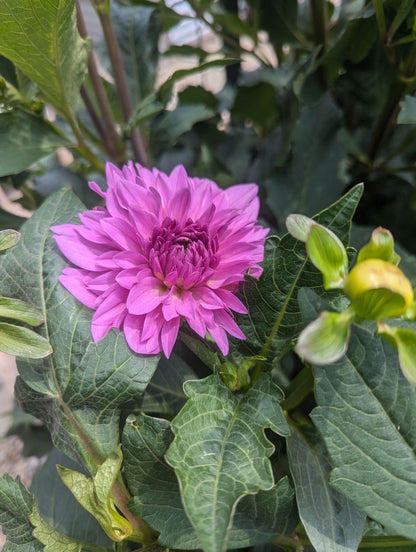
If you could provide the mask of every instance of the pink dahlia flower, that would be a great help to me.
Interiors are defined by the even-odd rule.
[[[259,277],[262,271],[258,263],[263,259],[264,243],[268,230],[256,224],[259,207],[256,184],[238,185],[222,190],[211,180],[189,177],[182,166],[176,167],[169,176],[155,169],[151,171],[131,162],[120,170],[109,162],[105,170],[109,189],[105,194],[93,181],[89,186],[105,200],[106,206],[79,214],[82,225],[66,224],[52,227],[59,249],[75,267],[65,268],[59,280],[78,300],[95,311],[92,320],[92,334],[94,341],[101,340],[113,326],[124,332],[129,346],[137,353],[155,354],[161,351],[169,358],[182,322],[186,321],[193,330],[203,338],[208,331],[224,355],[229,352],[226,332],[240,339],[246,338],[233,319],[232,311],[246,313],[246,306],[234,295],[247,270],[253,277]]]

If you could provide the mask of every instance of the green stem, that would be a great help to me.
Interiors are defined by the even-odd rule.
[[[282,408],[287,411],[290,411],[297,407],[313,390],[314,380],[311,366],[307,364],[291,383],[287,390],[285,399],[281,403]]]
[[[373,0],[374,7],[381,41],[385,41],[386,34],[387,32],[385,20],[383,4],[382,0]]]
[[[132,114],[132,103],[127,81],[126,73],[125,73],[121,54],[110,15],[108,0],[104,2],[97,0],[91,0],[100,20],[113,72],[114,79],[121,108],[124,122],[128,123]],[[138,128],[133,128],[131,132],[131,138],[133,153],[136,161],[145,166],[150,167],[150,158]]]
[[[388,536],[379,536],[377,537],[364,537],[359,546],[357,550],[362,550],[378,548],[393,548],[399,552],[400,552],[400,549],[407,549],[411,548],[416,549],[416,541],[406,539],[402,537]]]
[[[86,106],[92,118],[93,122],[101,136],[108,155],[115,160],[124,159],[124,148],[119,145],[120,140],[117,131],[111,108],[96,64],[93,52],[91,52],[88,61],[88,72],[94,92],[100,111],[104,123],[104,127],[94,116],[91,112],[86,102]],[[82,12],[78,0],[76,5],[78,28],[81,37],[86,38],[88,35]]]
[[[403,71],[390,90],[390,94],[386,102],[383,110],[374,130],[373,134],[374,138],[369,151],[369,157],[373,164],[376,159],[377,155],[386,135],[388,135],[395,123],[399,108],[399,104],[403,96],[409,88],[408,81],[414,76],[416,68],[416,41],[410,49]]]
[[[327,13],[326,0],[310,0],[311,13],[314,32],[314,37],[315,45],[321,47],[317,58],[323,57],[326,52],[327,46]],[[321,65],[318,69],[318,74],[322,84],[326,88],[328,83],[326,68]]]

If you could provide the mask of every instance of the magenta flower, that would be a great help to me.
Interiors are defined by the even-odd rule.
[[[109,162],[106,167],[108,190],[105,194],[93,181],[89,186],[106,200],[106,208],[99,208],[80,214],[81,225],[68,224],[52,227],[58,246],[67,259],[77,267],[65,268],[59,280],[78,300],[95,311],[92,321],[92,334],[94,341],[101,340],[113,326],[124,332],[129,346],[137,353],[153,354],[163,351],[169,358],[181,323],[186,321],[193,330],[203,338],[208,331],[224,355],[229,352],[226,332],[240,339],[246,338],[233,319],[232,311],[246,313],[246,306],[234,295],[247,270],[253,277],[259,277],[262,271],[258,263],[263,260],[264,243],[268,230],[256,224],[259,207],[256,184],[238,185],[222,190],[211,180],[188,177],[183,166],[176,167],[169,176],[155,169],[151,171],[130,162],[120,170]]]

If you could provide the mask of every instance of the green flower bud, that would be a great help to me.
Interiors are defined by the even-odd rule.
[[[390,231],[381,227],[379,227],[373,231],[369,243],[366,245],[359,251],[357,259],[357,264],[371,258],[377,258],[391,263],[396,265],[400,262],[400,257],[394,250],[394,240]]]
[[[381,320],[392,317],[397,317],[403,315],[411,305],[413,300],[413,290],[409,281],[400,269],[392,263],[372,258],[356,264],[347,277],[344,288],[345,295],[351,300],[351,306],[360,318],[366,319]]]

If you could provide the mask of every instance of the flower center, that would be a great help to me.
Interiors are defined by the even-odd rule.
[[[195,286],[204,284],[212,275],[219,262],[219,257],[216,253],[218,248],[218,239],[211,237],[208,226],[188,218],[182,226],[177,220],[166,217],[160,226],[153,229],[152,237],[148,240],[147,251],[149,262],[155,276],[169,288],[176,287],[182,289],[189,289]]]

